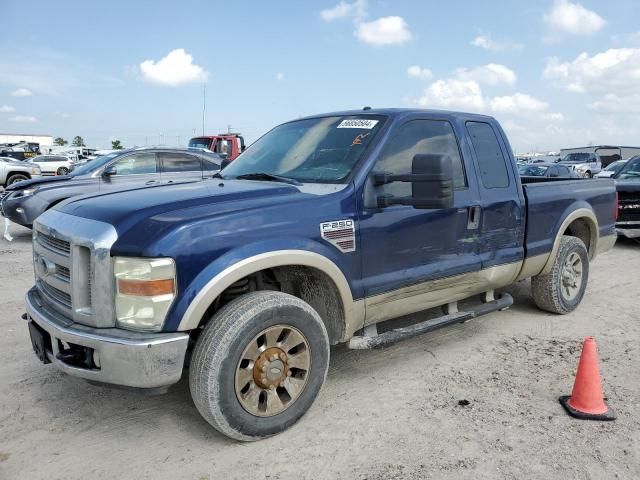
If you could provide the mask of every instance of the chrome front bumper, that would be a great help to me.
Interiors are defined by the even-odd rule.
[[[182,374],[189,337],[186,333],[138,333],[115,328],[93,328],[75,323],[47,307],[41,300],[37,290],[33,287],[25,296],[28,320],[32,321],[51,336],[50,348],[46,352],[47,358],[58,368],[68,374],[92,381],[138,388],[152,388],[170,385],[179,381]],[[65,343],[88,349],[97,361],[92,367],[81,367],[68,364],[59,353],[65,347]]]

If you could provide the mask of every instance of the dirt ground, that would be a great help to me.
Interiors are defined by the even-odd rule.
[[[0,479],[217,479],[221,478],[316,479],[399,479],[403,478],[466,479],[583,479],[640,479],[640,280],[640,244],[619,241],[614,250],[593,262],[587,295],[577,312],[562,317],[537,311],[530,297],[528,281],[508,289],[517,301],[511,309],[375,351],[351,351],[342,347],[333,348],[328,380],[311,410],[295,427],[276,437],[250,444],[235,443],[219,435],[202,420],[191,401],[187,383],[183,381],[165,395],[155,396],[89,385],[40,364],[31,350],[23,314],[22,296],[32,283],[30,231],[14,227],[12,244],[0,238],[0,324]],[[582,338],[590,334],[597,338],[606,395],[618,415],[617,421],[601,423],[575,420],[565,414],[556,397],[570,393]]]

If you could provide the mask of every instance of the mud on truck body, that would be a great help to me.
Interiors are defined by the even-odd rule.
[[[91,381],[141,388],[167,387],[188,374],[193,401],[204,418],[222,433],[238,440],[255,440],[281,432],[299,420],[312,404],[325,380],[331,345],[346,342],[352,348],[372,348],[511,306],[511,296],[493,292],[523,278],[532,278],[532,294],[540,309],[560,314],[574,311],[584,295],[591,259],[615,244],[615,189],[612,181],[559,181],[521,185],[510,146],[499,124],[491,117],[461,113],[399,109],[336,112],[297,120],[275,127],[214,178],[191,184],[157,186],[71,199],[40,216],[34,224],[33,251],[36,284],[26,295],[27,317],[34,350],[43,363],[52,363],[67,373]],[[445,315],[378,333],[381,322],[434,307],[444,307]],[[480,295],[478,304],[462,311],[456,302]]]

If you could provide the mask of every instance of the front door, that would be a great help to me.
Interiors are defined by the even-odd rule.
[[[472,280],[465,275],[480,270],[481,264],[476,252],[478,239],[477,207],[478,199],[474,188],[470,188],[465,172],[465,166],[453,128],[448,121],[435,119],[414,119],[395,127],[373,170],[395,174],[410,174],[413,156],[417,154],[447,155],[451,158],[454,169],[454,207],[445,209],[417,209],[410,206],[395,205],[381,209],[361,209],[360,221],[363,285],[366,297],[366,323],[372,323],[433,306],[429,304],[446,295],[436,290],[454,287],[464,289],[464,283]],[[411,183],[394,182],[377,188],[376,195],[411,196]]]
[[[156,158],[156,154],[152,152],[138,151],[122,157],[115,161],[112,165],[115,169],[115,173],[107,177],[102,177],[100,190],[121,189],[131,186],[140,186],[156,184],[160,182],[160,175]]]

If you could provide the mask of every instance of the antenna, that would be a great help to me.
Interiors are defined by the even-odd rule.
[[[206,102],[206,85],[203,85],[203,98],[202,117],[202,134],[204,137],[205,131],[205,122]]]

